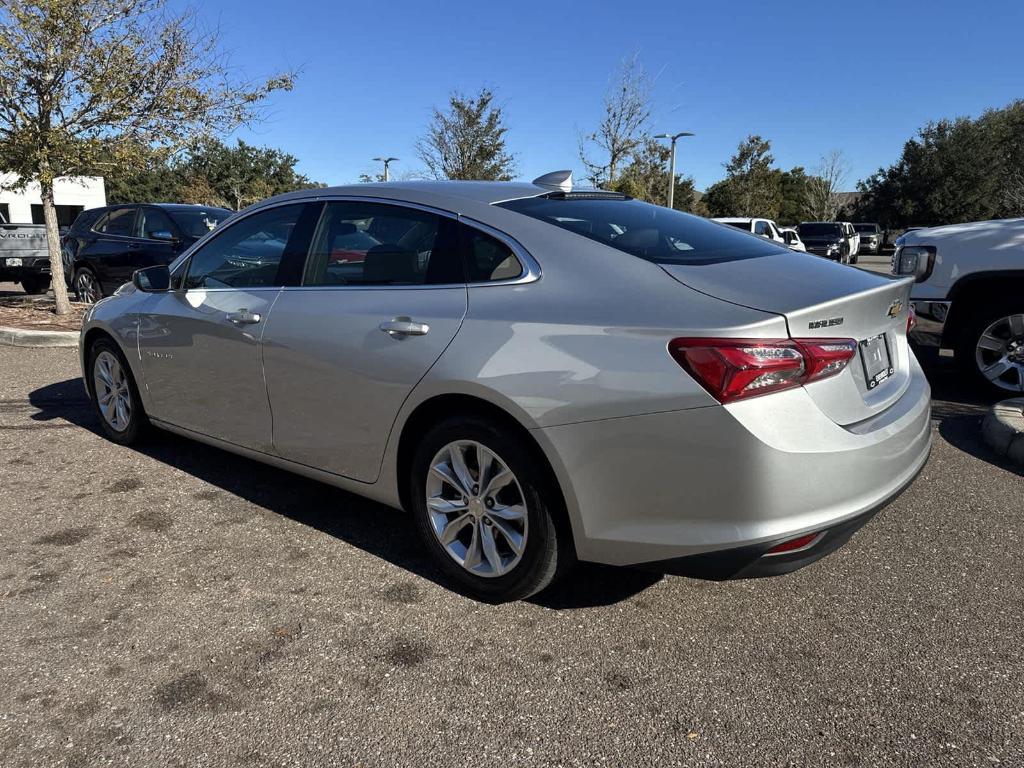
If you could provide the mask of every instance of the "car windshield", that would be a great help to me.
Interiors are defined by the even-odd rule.
[[[877,225],[873,224],[854,224],[854,229],[858,232],[871,233],[875,233],[877,230]]]
[[[768,241],[751,237],[703,218],[628,198],[568,193],[506,201],[497,205],[553,225],[649,261],[670,264],[711,264],[770,255],[786,251]]]
[[[802,223],[796,228],[802,238],[812,237],[841,237],[841,229],[839,224],[833,223]]]
[[[193,210],[174,210],[168,212],[183,234],[188,237],[197,238],[204,236],[233,214],[230,210],[215,208],[198,208]]]

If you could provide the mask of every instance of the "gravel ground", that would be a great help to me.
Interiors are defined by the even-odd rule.
[[[933,455],[917,483],[835,555],[785,578],[716,583],[586,565],[556,591],[529,602],[500,606],[479,605],[439,585],[403,515],[337,490],[172,436],[159,435],[140,451],[102,440],[77,377],[75,350],[0,349],[0,766],[417,766],[486,764],[584,766],[980,766],[1024,764],[1024,570],[1021,563],[1024,477],[992,456],[979,440],[980,406],[959,395],[943,360],[926,359],[936,390]]]

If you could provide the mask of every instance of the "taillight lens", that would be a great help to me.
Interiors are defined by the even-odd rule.
[[[912,304],[908,309],[907,325],[906,330],[908,336],[914,329],[917,325],[917,321],[916,312]]]
[[[668,350],[672,357],[720,402],[725,403],[800,386],[838,374],[844,369],[856,352],[857,343],[849,339],[789,339],[785,340],[698,338],[676,338],[669,343]]]

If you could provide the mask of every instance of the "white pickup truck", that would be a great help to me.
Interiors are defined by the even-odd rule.
[[[0,214],[0,282],[16,282],[21,284],[26,293],[33,294],[45,293],[50,283],[50,271],[45,224],[9,224]]]
[[[911,230],[898,239],[891,263],[892,274],[916,277],[911,296],[917,315],[941,324],[941,347],[944,354],[951,351],[964,375],[992,394],[1006,396],[1024,392],[1024,219],[1006,219]]]

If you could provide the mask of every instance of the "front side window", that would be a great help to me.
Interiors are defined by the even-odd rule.
[[[497,205],[570,231],[637,257],[658,263],[703,265],[771,255],[787,251],[773,242],[752,238],[743,233],[703,218],[636,200],[614,196],[596,196],[592,194],[575,198],[572,193],[557,193],[550,195],[507,201]],[[565,221],[575,222],[571,227]]]
[[[336,201],[327,204],[314,235],[303,284],[309,286],[331,286],[430,285],[460,283],[464,280],[457,247],[457,223],[452,219],[428,212],[402,206],[372,202]]]
[[[99,232],[108,235],[130,237],[134,235],[134,228],[136,208],[121,208],[109,212],[105,218],[101,220],[96,229]]]
[[[199,249],[190,259],[184,284],[185,289],[206,288],[235,288],[268,287],[279,285],[278,272],[286,251],[290,248],[300,217],[306,206],[301,204],[276,207],[251,215],[226,229],[219,235]]]
[[[149,239],[158,239],[169,240],[174,236],[175,228],[167,214],[156,208],[140,208],[136,229],[138,237]]]
[[[766,221],[757,221],[755,224],[754,233],[758,235],[770,235],[770,232],[768,224]]]

